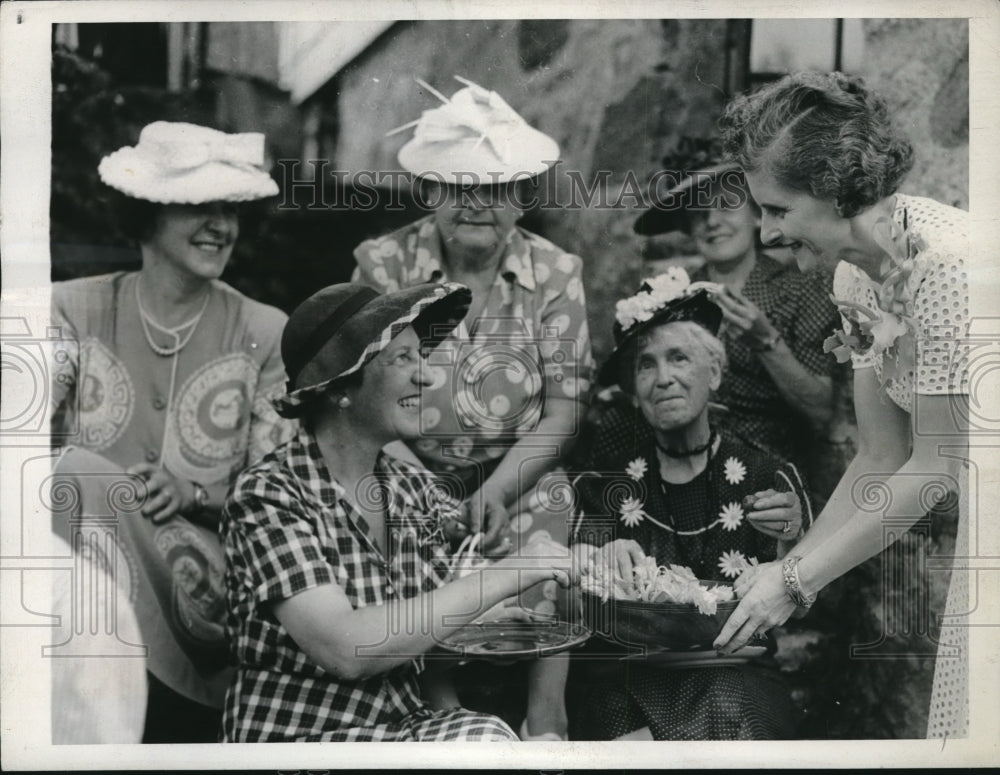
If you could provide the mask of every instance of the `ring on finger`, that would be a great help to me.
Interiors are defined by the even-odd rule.
[[[782,528],[781,533],[785,534],[789,533],[791,529],[791,522],[789,521],[785,521]]]

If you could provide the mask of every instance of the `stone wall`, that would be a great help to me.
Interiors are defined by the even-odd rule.
[[[969,124],[968,25],[965,19],[903,19],[865,20],[865,66],[861,74],[886,97],[892,110],[912,141],[916,150],[914,168],[901,189],[906,193],[932,197],[953,206],[969,209]]]

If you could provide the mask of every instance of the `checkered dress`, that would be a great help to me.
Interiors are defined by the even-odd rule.
[[[780,333],[798,362],[812,374],[824,377],[833,376],[835,359],[823,351],[823,342],[839,325],[839,312],[829,300],[833,279],[828,271],[802,273],[794,266],[785,266],[761,253],[743,288],[743,294],[761,310]],[[762,446],[783,459],[798,462],[809,460],[815,453],[816,438],[808,423],[789,421],[798,416],[784,398],[756,353],[741,339],[725,336],[724,340],[729,365],[715,400],[730,410],[715,420],[717,426],[755,445]],[[706,266],[692,275],[692,281],[710,280]]]
[[[372,483],[385,492],[390,536],[387,560],[372,541],[366,521],[341,497],[343,491],[326,466],[314,437],[305,431],[239,476],[229,497],[220,528],[227,561],[228,632],[238,671],[226,699],[222,738],[227,741],[513,740],[514,734],[500,719],[459,709],[432,712],[420,699],[416,677],[422,666],[418,660],[366,679],[346,682],[330,674],[305,654],[273,615],[268,605],[324,584],[338,584],[355,609],[410,598],[443,585],[446,574],[446,556],[440,532],[440,519],[451,505],[433,485],[430,476],[401,461],[380,455]]]

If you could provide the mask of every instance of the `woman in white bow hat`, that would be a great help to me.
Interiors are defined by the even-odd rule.
[[[467,504],[467,531],[485,530],[484,545],[502,551],[539,536],[566,541],[569,504],[558,497],[560,474],[552,472],[574,437],[591,376],[591,355],[580,258],[517,226],[530,181],[559,160],[557,142],[529,125],[498,94],[457,77],[465,86],[448,99],[423,83],[443,103],[412,122],[414,137],[399,150],[399,164],[420,179],[422,196],[431,214],[393,233],[363,243],[354,251],[358,266],[354,279],[385,293],[427,282],[456,281],[472,289],[473,301],[466,319],[439,350],[431,367],[434,379],[422,395],[422,435],[410,448],[423,464],[452,484]],[[556,702],[530,702],[523,737],[563,736],[566,726],[558,677],[548,687],[540,673],[532,676],[532,696],[557,698]],[[543,590],[541,599],[522,599],[522,605],[536,612],[555,613],[556,589]]]
[[[293,425],[277,415],[267,400],[282,391],[285,378],[278,345],[286,317],[281,311],[249,299],[219,280],[239,234],[236,204],[278,194],[277,186],[264,170],[264,135],[229,134],[187,123],[155,122],[142,129],[137,145],[122,148],[102,159],[98,171],[103,182],[123,195],[119,216],[142,252],[142,269],[53,284],[52,319],[70,345],[56,361],[53,434],[70,447],[61,458],[56,471],[79,483],[84,503],[109,500],[109,489],[89,493],[91,473],[118,474],[137,487],[138,512],[117,525],[119,542],[131,583],[131,593],[148,653],[149,696],[144,742],[215,741],[219,734],[222,702],[230,674],[224,626],[223,560],[216,532],[225,493],[238,472],[292,434]],[[68,520],[56,518],[53,529],[69,538]]]

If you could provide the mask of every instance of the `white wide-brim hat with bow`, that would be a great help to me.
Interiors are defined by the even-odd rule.
[[[443,102],[442,106],[424,111],[420,118],[390,133],[414,126],[414,137],[399,150],[398,161],[404,169],[420,177],[458,184],[496,184],[536,176],[545,171],[559,159],[559,146],[551,137],[533,128],[496,93],[456,76],[465,86],[448,99],[425,83],[419,82]]]
[[[278,185],[262,168],[264,161],[264,135],[259,133],[230,134],[191,123],[157,121],[142,128],[137,145],[124,147],[103,158],[98,167],[99,175],[104,183],[131,197],[162,204],[200,204],[217,201],[240,202],[264,198],[278,194]]]

